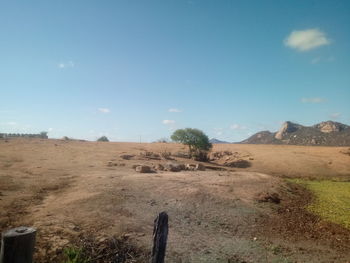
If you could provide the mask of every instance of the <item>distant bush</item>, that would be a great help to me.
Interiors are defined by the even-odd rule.
[[[98,137],[97,141],[102,142],[109,142],[108,138],[105,136],[103,136],[99,138]]]
[[[161,138],[156,141],[158,143],[169,143],[169,139],[167,138]]]

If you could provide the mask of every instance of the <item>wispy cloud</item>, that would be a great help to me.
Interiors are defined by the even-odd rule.
[[[172,125],[176,123],[175,120],[164,120],[161,122],[165,125]]]
[[[10,122],[5,122],[1,123],[2,125],[7,126],[14,126],[18,125],[18,123],[13,121],[8,121]]]
[[[341,113],[337,112],[338,113],[333,113],[329,115],[331,119],[338,119],[341,115]]]
[[[220,136],[223,135],[223,128],[214,128],[214,131],[216,136]]]
[[[110,113],[110,109],[106,108],[98,108],[98,111],[102,113],[106,113],[104,114]]]
[[[230,124],[230,129],[235,130],[245,130],[248,128],[246,126],[237,124],[232,124],[231,126]]]
[[[72,68],[76,65],[75,64],[73,61],[69,61],[67,62],[62,62],[57,65],[59,67],[57,68],[63,69],[68,68]]]
[[[316,57],[311,60],[311,64],[317,64],[322,62],[323,63],[330,63],[334,61],[335,61],[335,57],[334,56],[331,56],[327,57]]]
[[[321,60],[321,58],[319,57],[315,57],[317,58],[313,58],[311,61],[312,64],[318,64]]]
[[[314,49],[321,46],[327,45],[331,42],[329,38],[327,38],[326,34],[318,29],[308,29],[304,30],[298,30],[292,31],[288,37],[284,40],[284,44],[289,47],[295,49],[299,51],[306,51]]]
[[[175,108],[171,108],[167,110],[170,112],[177,113],[178,113],[182,112],[182,110]]]
[[[301,98],[301,102],[304,103],[320,103],[325,102],[325,99],[319,97],[315,97],[307,98],[303,97],[305,98]]]

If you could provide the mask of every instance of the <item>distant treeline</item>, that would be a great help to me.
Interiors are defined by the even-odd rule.
[[[47,132],[42,132],[38,134],[27,134],[11,133],[0,133],[0,138],[9,138],[20,137],[31,138],[35,138],[48,139]]]

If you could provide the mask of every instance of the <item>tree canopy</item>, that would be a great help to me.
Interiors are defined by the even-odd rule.
[[[184,128],[186,129],[179,129],[174,132],[171,137],[172,140],[189,146],[190,155],[191,155],[205,151],[209,151],[212,147],[212,145],[209,141],[209,139],[207,135],[200,130],[198,129],[188,128]]]

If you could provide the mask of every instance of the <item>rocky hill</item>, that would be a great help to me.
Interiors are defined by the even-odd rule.
[[[231,142],[223,141],[219,140],[215,138],[213,138],[209,140],[210,143],[215,144],[227,144]]]
[[[247,139],[240,143],[253,144],[278,144],[301,145],[313,145],[336,146],[350,146],[350,126],[338,122],[328,121],[322,122],[318,124],[311,126],[305,126],[288,121],[286,121],[277,132],[273,133],[269,131],[265,131],[259,132],[255,134]]]

